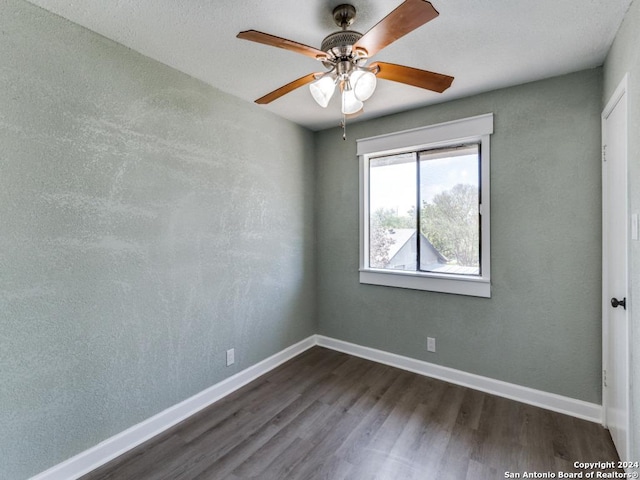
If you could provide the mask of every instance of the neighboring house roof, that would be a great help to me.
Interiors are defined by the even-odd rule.
[[[447,265],[448,259],[437,250],[424,234],[421,233],[421,249],[428,248],[434,261],[431,265],[426,266],[423,264],[421,269],[433,272],[454,274],[479,275],[479,268],[475,267],[454,265]],[[402,258],[403,250],[407,248],[413,248],[413,243],[415,243],[416,229],[390,229],[388,233],[393,242],[389,249],[389,260],[387,265],[395,265],[397,257]],[[422,259],[429,258],[426,254]]]
[[[411,239],[415,240],[416,229],[390,229],[389,234],[394,243],[389,249],[389,255],[390,261],[391,264],[393,259],[408,243]],[[437,257],[439,263],[445,263],[449,260],[437,250],[424,234],[421,233],[421,247],[427,246]]]
[[[389,248],[388,256],[391,261],[402,248],[415,234],[416,230],[408,228],[409,229],[391,229],[388,231],[389,235],[393,242],[393,243]]]

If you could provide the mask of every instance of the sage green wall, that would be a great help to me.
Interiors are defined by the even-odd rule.
[[[20,480],[46,469],[316,332],[313,206],[314,186],[313,133],[70,23],[21,0],[5,0],[0,3],[0,367],[0,479]],[[225,368],[225,349],[236,348],[236,365]]]
[[[629,120],[628,171],[630,212],[640,214],[640,156],[640,3],[636,0],[632,4],[623,22],[604,64],[604,84],[603,107],[609,99],[626,73],[629,73],[628,82],[628,116]],[[629,310],[631,329],[631,342],[636,348],[631,350],[631,413],[632,431],[631,454],[629,460],[636,460],[640,458],[640,353],[636,350],[640,342],[640,241],[631,241],[630,247],[629,270],[630,283],[629,288]]]
[[[601,402],[601,303],[601,193],[600,150],[601,69],[594,69],[433,106],[348,126],[348,141],[343,141],[337,128],[318,133],[316,140],[317,169],[318,299],[320,334],[493,378],[594,403]],[[495,132],[491,140],[491,223],[492,299],[488,299],[358,284],[358,174],[355,139],[494,112]],[[426,336],[437,337],[437,353],[426,352]]]

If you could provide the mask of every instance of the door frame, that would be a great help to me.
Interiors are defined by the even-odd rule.
[[[602,174],[602,366],[603,370],[602,395],[602,425],[608,429],[607,412],[607,391],[605,374],[608,368],[609,350],[609,314],[611,293],[608,288],[608,269],[609,265],[608,252],[608,241],[606,227],[609,215],[608,194],[608,171],[605,159],[606,152],[605,123],[609,116],[620,101],[626,102],[628,107],[628,72],[623,78],[604,108],[601,116]],[[625,202],[627,213],[626,217],[627,221],[625,230],[626,260],[624,267],[624,275],[626,279],[628,290],[629,282],[629,270],[628,261],[629,257],[628,220],[629,205],[628,180],[628,156],[625,155],[624,181],[625,193]],[[626,438],[627,452],[617,452],[623,461],[628,460],[630,444],[630,416],[626,428]],[[629,335],[627,339],[627,385],[630,386],[630,366],[631,344]],[[627,124],[625,143],[625,149],[628,153],[628,115],[625,120]],[[627,389],[627,403],[629,411],[631,405],[630,388]],[[625,321],[629,324],[629,310],[625,310]],[[629,299],[628,292],[625,292],[627,297]]]

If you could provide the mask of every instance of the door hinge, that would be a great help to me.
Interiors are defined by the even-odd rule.
[[[607,381],[606,370],[603,370],[603,383],[604,387],[607,387]]]
[[[606,159],[606,145],[603,145],[602,150],[602,156],[603,162],[604,162],[608,161]]]

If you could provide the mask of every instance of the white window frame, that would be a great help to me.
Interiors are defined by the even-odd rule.
[[[357,140],[357,153],[360,165],[360,262],[359,269],[360,283],[491,298],[490,255],[490,136],[493,132],[493,113],[463,119]],[[480,143],[480,179],[481,202],[480,207],[481,245],[480,262],[482,275],[464,275],[377,269],[369,267],[369,160],[376,157],[453,146],[468,143]]]

